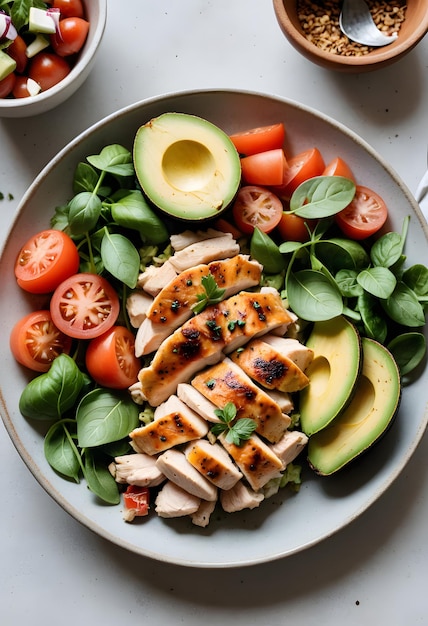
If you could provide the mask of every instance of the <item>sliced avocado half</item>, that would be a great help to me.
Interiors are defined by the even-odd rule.
[[[353,399],[343,413],[327,428],[311,437],[308,446],[308,460],[312,468],[319,474],[325,476],[333,474],[360,455],[377,441],[385,432],[393,421],[399,406],[401,395],[401,387],[399,369],[390,352],[382,345],[372,339],[362,338],[363,354],[363,369]]]
[[[354,325],[342,315],[329,320],[316,322],[307,341],[306,345],[314,351],[313,361],[305,372],[309,379],[309,385],[300,392],[299,406],[301,426],[306,435],[310,436],[324,428],[341,413],[352,397],[361,369],[362,363],[361,340],[358,332]]]
[[[240,185],[241,173],[239,154],[227,134],[210,122],[199,117],[182,113],[165,113],[151,120],[139,128],[136,134],[133,151],[135,171],[141,187],[150,201],[165,213],[175,218],[193,221],[215,217],[225,210],[234,198]]]

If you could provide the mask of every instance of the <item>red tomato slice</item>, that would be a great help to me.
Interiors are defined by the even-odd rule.
[[[285,136],[285,127],[283,123],[276,123],[276,124],[255,128],[238,133],[232,134],[230,138],[234,144],[238,152],[243,155],[250,155],[274,149],[283,147]]]
[[[388,212],[387,207],[383,199],[374,191],[366,187],[357,185],[354,198],[349,205],[335,216],[336,222],[345,236],[357,240],[365,239],[378,231],[384,224],[388,216]]]
[[[342,176],[352,180],[354,182],[356,182],[355,178],[350,168],[346,162],[342,159],[340,157],[336,157],[327,165],[322,173],[323,176]]]
[[[281,148],[258,153],[242,158],[241,163],[242,176],[245,183],[255,185],[269,186],[282,184],[285,169],[287,165],[285,155],[282,148]]]
[[[56,288],[51,299],[50,308],[53,321],[60,330],[71,337],[82,339],[92,339],[102,334],[111,328],[117,320],[120,308],[119,299],[114,289],[107,280],[98,275],[89,273],[80,273],[69,277]]]
[[[271,232],[278,224],[281,218],[283,210],[283,206],[281,200],[272,192],[262,187],[249,185],[241,188],[238,193],[232,208],[232,212],[235,223],[241,232],[245,234],[251,234],[256,227],[266,233]]]
[[[125,508],[132,513],[132,517],[145,516],[148,514],[149,508],[150,494],[148,488],[134,485],[129,485],[123,495],[123,500]]]
[[[15,275],[19,286],[30,293],[40,294],[53,292],[58,285],[68,277],[77,272],[79,265],[79,255],[76,245],[68,235],[62,231],[51,229],[47,229],[32,236],[21,249],[15,262]]]
[[[84,44],[89,30],[89,22],[79,17],[68,17],[59,21],[59,33],[57,34],[51,35],[50,39],[52,47],[57,55],[61,57],[66,57],[75,54],[80,51]]]
[[[274,186],[273,190],[280,198],[289,200],[292,194],[301,183],[313,177],[321,175],[325,168],[325,164],[322,156],[319,150],[315,147],[299,154],[287,160],[287,166],[285,170],[283,182],[280,186]]]
[[[312,230],[315,224],[315,220],[309,220],[296,215],[288,211],[284,211],[277,228],[281,236],[284,241],[290,241],[303,242],[308,241],[310,236],[305,224]]]
[[[43,91],[45,91],[58,83],[66,77],[71,72],[71,67],[67,61],[56,54],[41,52],[30,61],[28,76],[38,83]]]
[[[54,324],[49,310],[40,310],[28,314],[19,320],[13,328],[10,337],[10,345],[11,351],[15,359],[21,364],[34,371],[41,372],[47,372],[55,358],[62,353],[69,354],[71,349],[72,339],[61,332]]]
[[[110,330],[91,340],[86,351],[86,366],[89,373],[98,384],[104,387],[115,389],[126,389],[137,381],[138,372],[141,368],[140,360],[135,355],[135,338],[132,332],[124,326],[113,326]]]

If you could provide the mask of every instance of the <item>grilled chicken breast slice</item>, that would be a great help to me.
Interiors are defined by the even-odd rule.
[[[277,350],[284,356],[286,356],[290,359],[304,372],[313,360],[314,353],[313,350],[304,345],[296,339],[287,337],[280,337],[270,334],[263,336],[263,340]]]
[[[153,301],[153,297],[141,290],[136,290],[128,296],[126,303],[126,308],[131,324],[134,328],[139,328],[143,322],[147,315],[147,313]]]
[[[249,439],[244,441],[238,446],[227,441],[223,432],[219,437],[221,443],[241,470],[252,489],[257,491],[273,478],[279,477],[283,468],[283,463],[267,444],[262,441],[256,434],[251,435]]]
[[[242,474],[232,461],[230,456],[222,446],[216,443],[212,444],[206,439],[202,439],[188,443],[184,449],[184,453],[189,463],[209,481],[219,488],[226,490],[231,488],[242,478]]]
[[[177,398],[177,408],[158,417],[152,422],[144,426],[135,429],[129,434],[134,450],[153,456],[173,447],[205,436],[208,431],[208,423]]]
[[[264,495],[259,492],[257,493],[251,489],[240,480],[234,487],[229,490],[220,492],[220,502],[222,507],[225,512],[231,513],[240,511],[244,509],[253,509],[259,506],[264,499]]]
[[[167,481],[158,494],[155,501],[155,510],[158,515],[163,518],[171,518],[187,516],[197,512],[201,503],[200,498],[192,495],[171,481]]]
[[[288,357],[284,355],[273,346],[262,339],[251,340],[246,346],[232,353],[229,357],[243,369],[250,378],[267,389],[276,389],[283,392],[294,392],[299,391],[309,384],[309,380],[305,373]]]
[[[179,383],[188,382],[197,371],[208,365],[214,364],[223,358],[223,351],[226,346],[232,349],[246,342],[254,336],[269,332],[273,328],[286,323],[291,319],[283,305],[278,293],[254,293],[243,291],[215,305],[208,306],[205,310],[187,321],[162,343],[149,366],[140,370],[138,378],[141,384],[141,392],[152,406],[156,406],[175,393]]]
[[[213,423],[217,423],[221,422],[220,418],[214,413],[218,408],[215,404],[210,401],[189,383],[180,383],[177,387],[177,396],[193,410],[206,420]]]
[[[176,449],[170,449],[158,456],[156,463],[158,468],[167,478],[192,495],[208,501],[217,501],[217,487],[203,476],[187,459],[184,453]]]
[[[150,487],[159,486],[165,479],[165,477],[156,465],[156,458],[147,454],[140,453],[130,454],[115,457],[114,461],[109,466],[109,470],[117,482],[121,484],[127,484],[139,486]]]
[[[196,242],[178,251],[176,251],[169,261],[176,271],[178,273],[197,265],[235,256],[240,253],[240,247],[230,234],[223,234],[221,236]]]
[[[171,245],[175,252],[179,251],[198,242],[199,242],[218,237],[224,237],[226,233],[212,228],[209,228],[205,231],[198,230],[200,231],[187,230],[180,233],[171,235],[170,239]]]
[[[177,276],[177,272],[171,263],[167,260],[161,266],[149,266],[138,278],[137,285],[150,295],[154,297],[172,280]]]
[[[206,527],[209,523],[211,515],[215,509],[216,503],[215,501],[211,501],[201,500],[198,510],[190,515],[193,524],[200,527]]]
[[[305,447],[308,442],[308,437],[302,432],[296,430],[294,431],[287,431],[278,443],[268,445],[271,449],[282,461],[284,465],[284,468],[296,458]]]
[[[237,410],[237,418],[249,418],[255,420],[257,426],[255,431],[273,443],[279,441],[288,427],[290,422],[288,416],[284,415],[276,402],[263,390],[254,383],[241,368],[227,357],[221,362],[206,369],[201,373],[194,377],[190,384],[219,408],[223,409],[228,402],[232,402]]]

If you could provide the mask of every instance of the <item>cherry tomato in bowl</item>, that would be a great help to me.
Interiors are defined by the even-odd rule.
[[[79,265],[79,254],[76,246],[72,239],[64,232],[56,229],[47,229],[34,235],[22,246],[15,263],[15,274],[19,287],[33,294],[40,294],[53,292],[58,285],[68,277],[77,272]]]
[[[274,149],[283,147],[285,136],[285,127],[283,123],[278,123],[254,128],[248,130],[230,135],[231,139],[239,153],[246,156]]]
[[[120,306],[118,295],[114,289],[106,279],[96,274],[86,273],[77,273],[64,280],[55,290],[50,301],[50,309],[53,321],[60,330],[71,337],[79,339],[92,339],[102,334],[111,328],[115,323],[119,314]]]
[[[61,57],[66,57],[75,54],[80,51],[84,44],[88,34],[89,28],[89,22],[82,18],[78,17],[68,17],[59,21],[59,32],[52,35],[50,39],[52,47],[55,53]]]
[[[82,0],[53,0],[52,6],[60,10],[61,17],[84,17],[84,9],[83,5]]]
[[[54,324],[49,310],[40,310],[29,313],[22,318],[14,325],[10,337],[10,348],[13,355],[17,362],[34,371],[44,373],[48,371],[54,359],[61,353],[69,354],[72,346],[72,339],[60,331]]]
[[[54,53],[46,52],[39,52],[31,61],[29,65],[28,76],[40,85],[42,91],[46,91],[60,82],[71,72],[71,65],[63,58]]]
[[[268,233],[272,231],[278,224],[281,219],[283,208],[281,200],[271,191],[263,187],[252,185],[242,186],[239,191],[234,202],[232,209],[232,213],[235,224],[240,231],[245,234],[251,234],[256,227],[263,232]]]
[[[364,186],[357,185],[354,198],[350,204],[344,209],[335,215],[335,220],[340,229],[345,236],[355,240],[362,240],[367,238],[379,231],[386,221],[388,214],[387,206],[383,199],[374,191]]]
[[[310,178],[321,175],[326,167],[322,156],[318,148],[315,147],[304,151],[293,157],[287,159],[287,166],[285,169],[283,181],[281,185],[272,187],[272,190],[282,199],[289,200],[292,194],[299,185]]]
[[[87,348],[85,360],[88,372],[95,381],[101,386],[114,389],[124,389],[129,387],[137,381],[138,373],[141,368],[140,360],[135,355],[135,339],[133,333],[127,328],[123,326],[113,326],[110,330],[91,340]]]
[[[306,219],[288,211],[284,211],[277,227],[277,229],[283,241],[288,241],[305,242],[309,240],[310,237],[307,225],[311,231],[315,227],[316,220],[312,220]]]

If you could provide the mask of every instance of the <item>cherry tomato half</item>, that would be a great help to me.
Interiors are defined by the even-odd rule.
[[[15,275],[19,286],[30,293],[40,294],[53,292],[58,285],[68,277],[77,272],[79,265],[79,254],[76,246],[72,239],[63,231],[52,229],[47,229],[32,236],[20,250],[15,263]]]
[[[16,64],[15,71],[19,74],[23,73],[26,67],[28,60],[26,53],[27,45],[23,38],[19,34],[7,48],[7,54],[15,60]]]
[[[48,371],[54,359],[61,353],[69,354],[73,340],[59,331],[54,324],[49,310],[40,310],[28,314],[19,320],[13,328],[10,337],[10,345],[11,351],[14,357],[19,363],[32,370],[43,373]]]
[[[55,0],[52,4],[53,7],[59,9],[60,11],[61,18],[72,17],[84,17],[84,10],[83,5],[81,0]]]
[[[70,73],[71,68],[67,61],[58,55],[51,53],[40,52],[30,62],[28,73],[29,77],[38,83],[43,91],[45,91],[54,86],[66,77]]]
[[[283,181],[285,169],[287,165],[283,148],[279,148],[254,154],[241,159],[241,166],[243,181],[248,184],[265,186],[280,185]]]
[[[59,33],[57,34],[51,35],[50,39],[52,47],[57,55],[61,57],[67,57],[80,51],[87,37],[89,29],[89,22],[79,17],[68,17],[59,21]]]
[[[323,176],[341,176],[350,179],[354,182],[356,182],[355,178],[350,168],[346,162],[340,157],[336,157],[327,165],[322,173]]]
[[[124,508],[132,512],[132,517],[147,516],[149,509],[150,493],[147,487],[133,485],[129,485],[123,495]]]
[[[16,76],[15,73],[10,73],[10,74],[0,81],[0,98],[4,98],[11,94],[14,88],[16,80]]]
[[[117,320],[120,308],[118,296],[114,289],[106,279],[98,275],[89,273],[78,273],[64,280],[55,290],[51,298],[50,309],[53,321],[60,330],[71,337],[81,339],[92,339],[102,334],[111,328]]]
[[[289,241],[304,242],[309,240],[309,233],[305,223],[312,230],[315,225],[315,220],[308,220],[288,211],[284,211],[277,227],[283,241]]]
[[[273,190],[280,198],[289,200],[292,194],[301,183],[313,177],[321,175],[325,168],[325,164],[322,156],[319,150],[315,147],[299,154],[287,160],[287,166],[285,170],[283,182],[280,186],[274,186]]]
[[[89,373],[98,384],[104,387],[115,389],[126,389],[137,381],[138,372],[141,368],[140,360],[135,355],[135,339],[133,333],[124,326],[113,326],[110,330],[91,340],[86,351],[86,366]]]
[[[234,144],[238,152],[243,155],[250,155],[274,149],[283,147],[285,135],[285,127],[283,123],[277,123],[271,125],[255,128],[231,135],[230,138]]]
[[[354,198],[349,205],[335,216],[336,222],[345,236],[357,240],[362,240],[376,233],[384,224],[388,216],[388,212],[387,207],[383,199],[374,191],[366,187],[357,185]]]
[[[237,195],[232,208],[233,217],[236,225],[243,234],[251,234],[256,227],[266,233],[271,232],[278,224],[281,218],[283,210],[283,206],[281,200],[272,192],[262,187],[251,185],[241,187]]]

